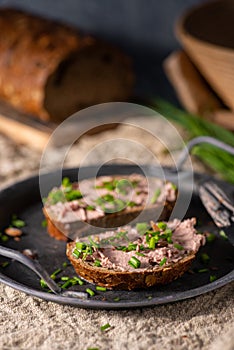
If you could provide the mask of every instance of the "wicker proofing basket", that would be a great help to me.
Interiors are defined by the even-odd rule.
[[[213,2],[209,2],[193,9],[180,18],[176,24],[176,34],[179,40],[187,52],[191,59],[211,86],[225,103],[229,107],[234,111],[234,0],[221,0]]]

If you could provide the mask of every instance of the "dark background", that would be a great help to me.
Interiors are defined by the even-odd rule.
[[[14,7],[21,8],[51,18],[57,19],[81,29],[81,30],[107,40],[123,49],[133,57],[135,69],[137,73],[137,82],[135,92],[136,97],[147,99],[157,96],[166,98],[173,102],[177,102],[172,88],[166,78],[162,69],[162,61],[169,53],[179,46],[173,31],[176,19],[187,9],[196,4],[203,2],[202,0],[112,0],[23,0],[14,1],[6,0],[4,1],[0,0],[0,6]]]

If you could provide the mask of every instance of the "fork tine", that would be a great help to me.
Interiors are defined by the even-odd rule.
[[[232,215],[233,217],[232,213],[230,216],[230,211],[226,209],[221,201],[217,199],[216,195],[215,195],[208,190],[205,185],[201,185],[199,188],[199,194],[202,201],[206,209],[214,221],[217,226],[220,227],[230,226],[231,225]]]
[[[210,181],[203,184],[204,187],[218,200],[221,204],[232,212],[234,213],[234,206],[223,190],[216,184],[214,182]]]

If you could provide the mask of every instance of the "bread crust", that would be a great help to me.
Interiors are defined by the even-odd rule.
[[[155,267],[151,269],[137,269],[134,271],[116,271],[101,267],[96,267],[85,261],[75,258],[72,253],[75,247],[75,242],[71,242],[67,244],[66,255],[71,262],[77,274],[82,278],[91,283],[101,286],[113,289],[126,290],[132,290],[138,288],[148,288],[157,285],[161,285],[169,283],[181,276],[187,271],[195,258],[193,251],[177,262],[161,267]]]

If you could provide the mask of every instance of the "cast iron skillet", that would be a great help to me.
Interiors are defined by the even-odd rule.
[[[219,236],[218,231],[203,207],[195,188],[192,197],[191,203],[185,217],[197,216],[199,224],[199,230],[208,230],[217,234],[215,241],[208,244],[200,250],[190,272],[185,273],[181,278],[165,286],[150,288],[146,290],[126,291],[116,291],[96,292],[96,295],[85,300],[61,296],[46,292],[41,288],[39,279],[30,269],[12,260],[6,268],[0,267],[0,282],[33,296],[49,301],[87,308],[108,309],[132,308],[149,306],[182,300],[196,296],[218,288],[234,280],[234,247],[226,240]],[[39,187],[39,177],[35,176],[13,185],[0,192],[0,233],[10,222],[12,214],[16,214],[25,221],[27,225],[24,230],[24,234],[19,242],[10,239],[3,245],[21,251],[28,248],[37,252],[39,263],[50,273],[67,261],[65,253],[65,243],[52,239],[41,225],[43,218],[41,197]],[[142,169],[136,166],[128,165],[104,165],[100,170],[99,175],[142,173]],[[74,182],[77,178],[78,169],[65,169],[62,176],[67,176]],[[54,179],[58,179],[58,172],[53,172],[41,176],[42,181],[49,184]],[[234,187],[223,182],[218,184],[234,198]],[[86,283],[82,286],[73,286],[73,290],[83,291],[87,288],[96,289],[90,284]],[[83,173],[87,179],[93,175],[94,167],[85,167]],[[205,267],[200,255],[205,252],[210,256],[210,263]],[[62,273],[64,275],[75,276],[72,266],[68,266]],[[204,180],[204,176],[195,174],[195,181]],[[218,278],[214,282],[210,283],[210,275],[214,275]],[[0,256],[0,264],[9,260]],[[209,270],[200,274],[197,271],[204,268]],[[170,169],[164,169],[166,173],[170,173]]]

